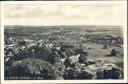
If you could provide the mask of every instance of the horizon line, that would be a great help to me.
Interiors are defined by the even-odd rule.
[[[3,25],[6,26],[34,26],[32,27],[37,26],[35,27],[40,26],[113,26],[118,27],[116,26],[121,27],[124,25],[86,25],[80,24],[82,25],[78,24],[79,25],[72,24],[74,25]]]

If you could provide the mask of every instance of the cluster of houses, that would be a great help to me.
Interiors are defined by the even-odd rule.
[[[90,49],[94,47],[89,45],[88,46],[84,45],[86,42],[90,42],[102,44],[113,46],[112,45],[118,46],[116,45],[121,45],[123,44],[123,40],[122,37],[118,36],[107,35],[103,36],[97,35],[91,35],[83,33],[84,34],[80,34],[78,30],[63,30],[61,31],[49,31],[51,32],[46,31],[41,33],[35,33],[31,35],[28,37],[26,36],[17,38],[17,36],[13,37],[15,36],[11,37],[12,36],[5,37],[5,51],[4,49],[5,57],[5,64],[10,62],[10,60],[13,60],[13,56],[16,55],[18,56],[19,51],[20,52],[24,52],[19,54],[25,55],[23,54],[26,53],[27,55],[30,49],[34,46],[38,47],[38,46],[42,47],[43,45],[48,48],[52,49],[54,46],[55,50],[59,51],[63,45],[64,46],[67,48],[71,47],[72,46],[80,46],[87,47],[87,49]],[[84,70],[89,69],[88,71],[91,70],[91,72],[97,72],[97,71],[102,72],[102,74],[106,72],[103,72],[103,70],[107,68],[112,64],[106,65],[105,63],[103,66],[101,66],[102,64],[98,67],[98,63],[99,64],[103,62],[99,62],[96,60],[91,60],[87,58],[87,60],[89,64],[87,67],[86,64],[82,63],[80,65]],[[73,55],[70,57],[69,58],[71,59],[72,63],[78,63],[81,55],[79,52],[79,54]],[[63,58],[62,60],[61,58],[62,65],[66,59],[67,58]],[[115,50],[112,51],[114,52],[110,52],[114,55],[115,54]],[[111,66],[111,70],[107,70],[110,71],[112,70],[113,65]],[[105,78],[100,75],[99,78]],[[34,54],[32,52],[28,54],[30,54]],[[82,45],[80,44],[84,43],[83,45]],[[98,75],[100,74],[96,73],[94,74],[98,74]],[[108,72],[105,73],[107,74],[110,72],[106,73]],[[30,37],[31,37],[32,38],[28,38]],[[107,67],[102,67],[105,66]]]

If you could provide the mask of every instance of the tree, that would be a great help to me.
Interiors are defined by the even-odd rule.
[[[54,52],[52,53],[48,56],[48,61],[53,64],[61,62],[60,61],[60,56]]]
[[[35,59],[35,61],[34,65],[32,61],[34,60],[31,58],[27,58],[29,59],[23,59],[21,63],[15,65],[9,68],[5,68],[5,75],[6,77],[10,76],[9,77],[13,76],[20,77],[30,77],[30,79],[33,79],[33,77],[37,77],[35,78],[41,77],[45,80],[49,79],[49,80],[53,79],[57,79],[59,75],[58,75],[57,71],[56,71],[54,66],[48,62],[41,59]]]
[[[116,50],[113,48],[111,51],[111,56],[116,56]]]
[[[97,80],[98,79],[103,79],[104,78],[104,74],[102,69],[100,69],[96,71]]]
[[[67,69],[65,75],[64,73],[64,78],[67,79],[72,79],[72,80],[77,78],[78,73],[74,70],[71,68],[69,69]]]
[[[66,58],[66,53],[64,52],[59,52],[60,57],[62,58]]]
[[[105,44],[103,44],[103,48],[101,49],[107,49],[107,45]]]
[[[92,79],[94,75],[92,73],[85,71],[80,71],[82,72],[78,75],[78,79]]]
[[[70,58],[68,58],[70,57],[66,58],[64,63],[65,67],[70,67],[71,63],[72,63]]]
[[[83,54],[81,54],[79,58],[78,56],[79,61],[78,59],[79,63],[83,63],[88,65],[88,61],[86,56]]]
[[[119,69],[113,67],[111,71],[111,78],[114,79],[119,79],[121,72]]]

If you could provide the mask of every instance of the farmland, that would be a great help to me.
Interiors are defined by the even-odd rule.
[[[98,25],[100,26],[94,25],[82,25],[50,26],[29,26],[7,25],[5,26],[4,35],[4,45],[5,43],[4,50],[5,55],[4,57],[5,75],[5,79],[8,80],[16,79],[19,80],[25,79],[28,80],[28,79],[33,80],[68,80],[85,79],[83,80],[92,79],[123,79],[123,55],[124,57],[123,48],[123,28],[120,26],[108,26]]]

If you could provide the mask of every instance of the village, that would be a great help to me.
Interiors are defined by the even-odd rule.
[[[33,79],[40,80],[70,80],[85,79],[83,80],[90,79],[123,79],[123,39],[122,32],[121,28],[117,26],[112,27],[102,26],[79,26],[74,25],[76,26],[71,25],[73,26],[46,26],[34,27],[14,26],[10,28],[6,27],[5,26],[4,47],[4,51],[5,57],[4,55],[5,69],[5,79],[8,80],[16,79],[23,80]]]

